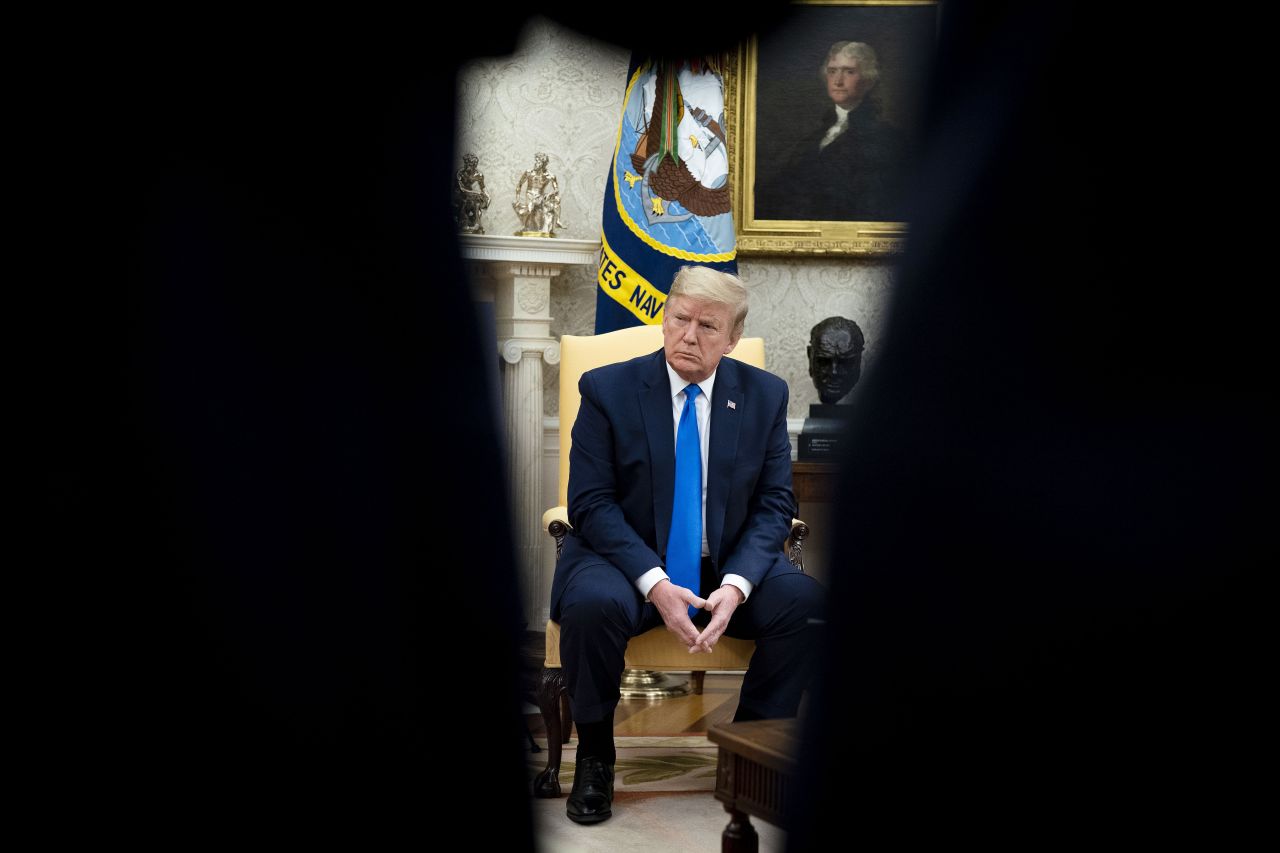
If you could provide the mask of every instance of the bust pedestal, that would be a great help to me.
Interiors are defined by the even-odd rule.
[[[852,412],[852,406],[820,403],[810,405],[808,414],[798,440],[797,459],[804,461],[838,461],[847,447],[846,427]]]

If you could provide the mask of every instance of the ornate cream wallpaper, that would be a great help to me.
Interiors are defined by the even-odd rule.
[[[519,175],[533,165],[534,152],[546,151],[562,191],[562,218],[567,227],[558,236],[598,239],[605,177],[617,130],[628,58],[626,50],[594,41],[546,20],[536,19],[526,28],[517,51],[510,56],[473,62],[459,74],[459,153],[476,152],[493,202],[483,219],[487,234],[512,234],[519,225],[511,205]],[[790,417],[804,417],[818,397],[808,377],[805,351],[810,327],[823,318],[840,314],[857,322],[868,339],[863,374],[874,368],[892,287],[892,265],[884,260],[825,260],[745,257],[739,260],[740,273],[752,293],[745,334],[765,337],[769,369],[787,380],[791,389]],[[553,281],[551,334],[591,334],[594,328],[595,283],[592,271],[578,268]],[[545,370],[545,414],[558,415],[558,370],[551,366]]]

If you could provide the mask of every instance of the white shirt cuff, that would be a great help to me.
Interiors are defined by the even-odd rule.
[[[742,576],[730,573],[723,576],[722,582],[722,586],[726,584],[734,586],[743,592],[744,602],[749,596],[754,586],[754,584]]]
[[[667,574],[661,567],[656,567],[642,574],[636,582],[636,586],[643,596],[645,601],[649,601],[649,592],[659,581],[670,578]]]

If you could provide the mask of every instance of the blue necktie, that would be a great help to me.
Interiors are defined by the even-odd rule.
[[[702,461],[695,402],[700,390],[697,384],[689,384],[685,389],[686,401],[678,423],[675,459],[675,484],[672,517],[666,555],[666,571],[672,583],[690,589],[696,594],[700,594],[701,548],[702,534]],[[691,619],[699,610],[690,604],[689,613]]]

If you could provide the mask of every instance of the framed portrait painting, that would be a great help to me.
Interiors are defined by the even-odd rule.
[[[771,32],[746,43],[731,60],[726,75],[726,101],[734,107],[729,129],[734,211],[739,254],[781,254],[804,253],[845,255],[891,253],[900,250],[908,226],[905,202],[913,168],[923,100],[936,41],[938,6],[937,0],[810,0],[794,3],[785,22]]]

